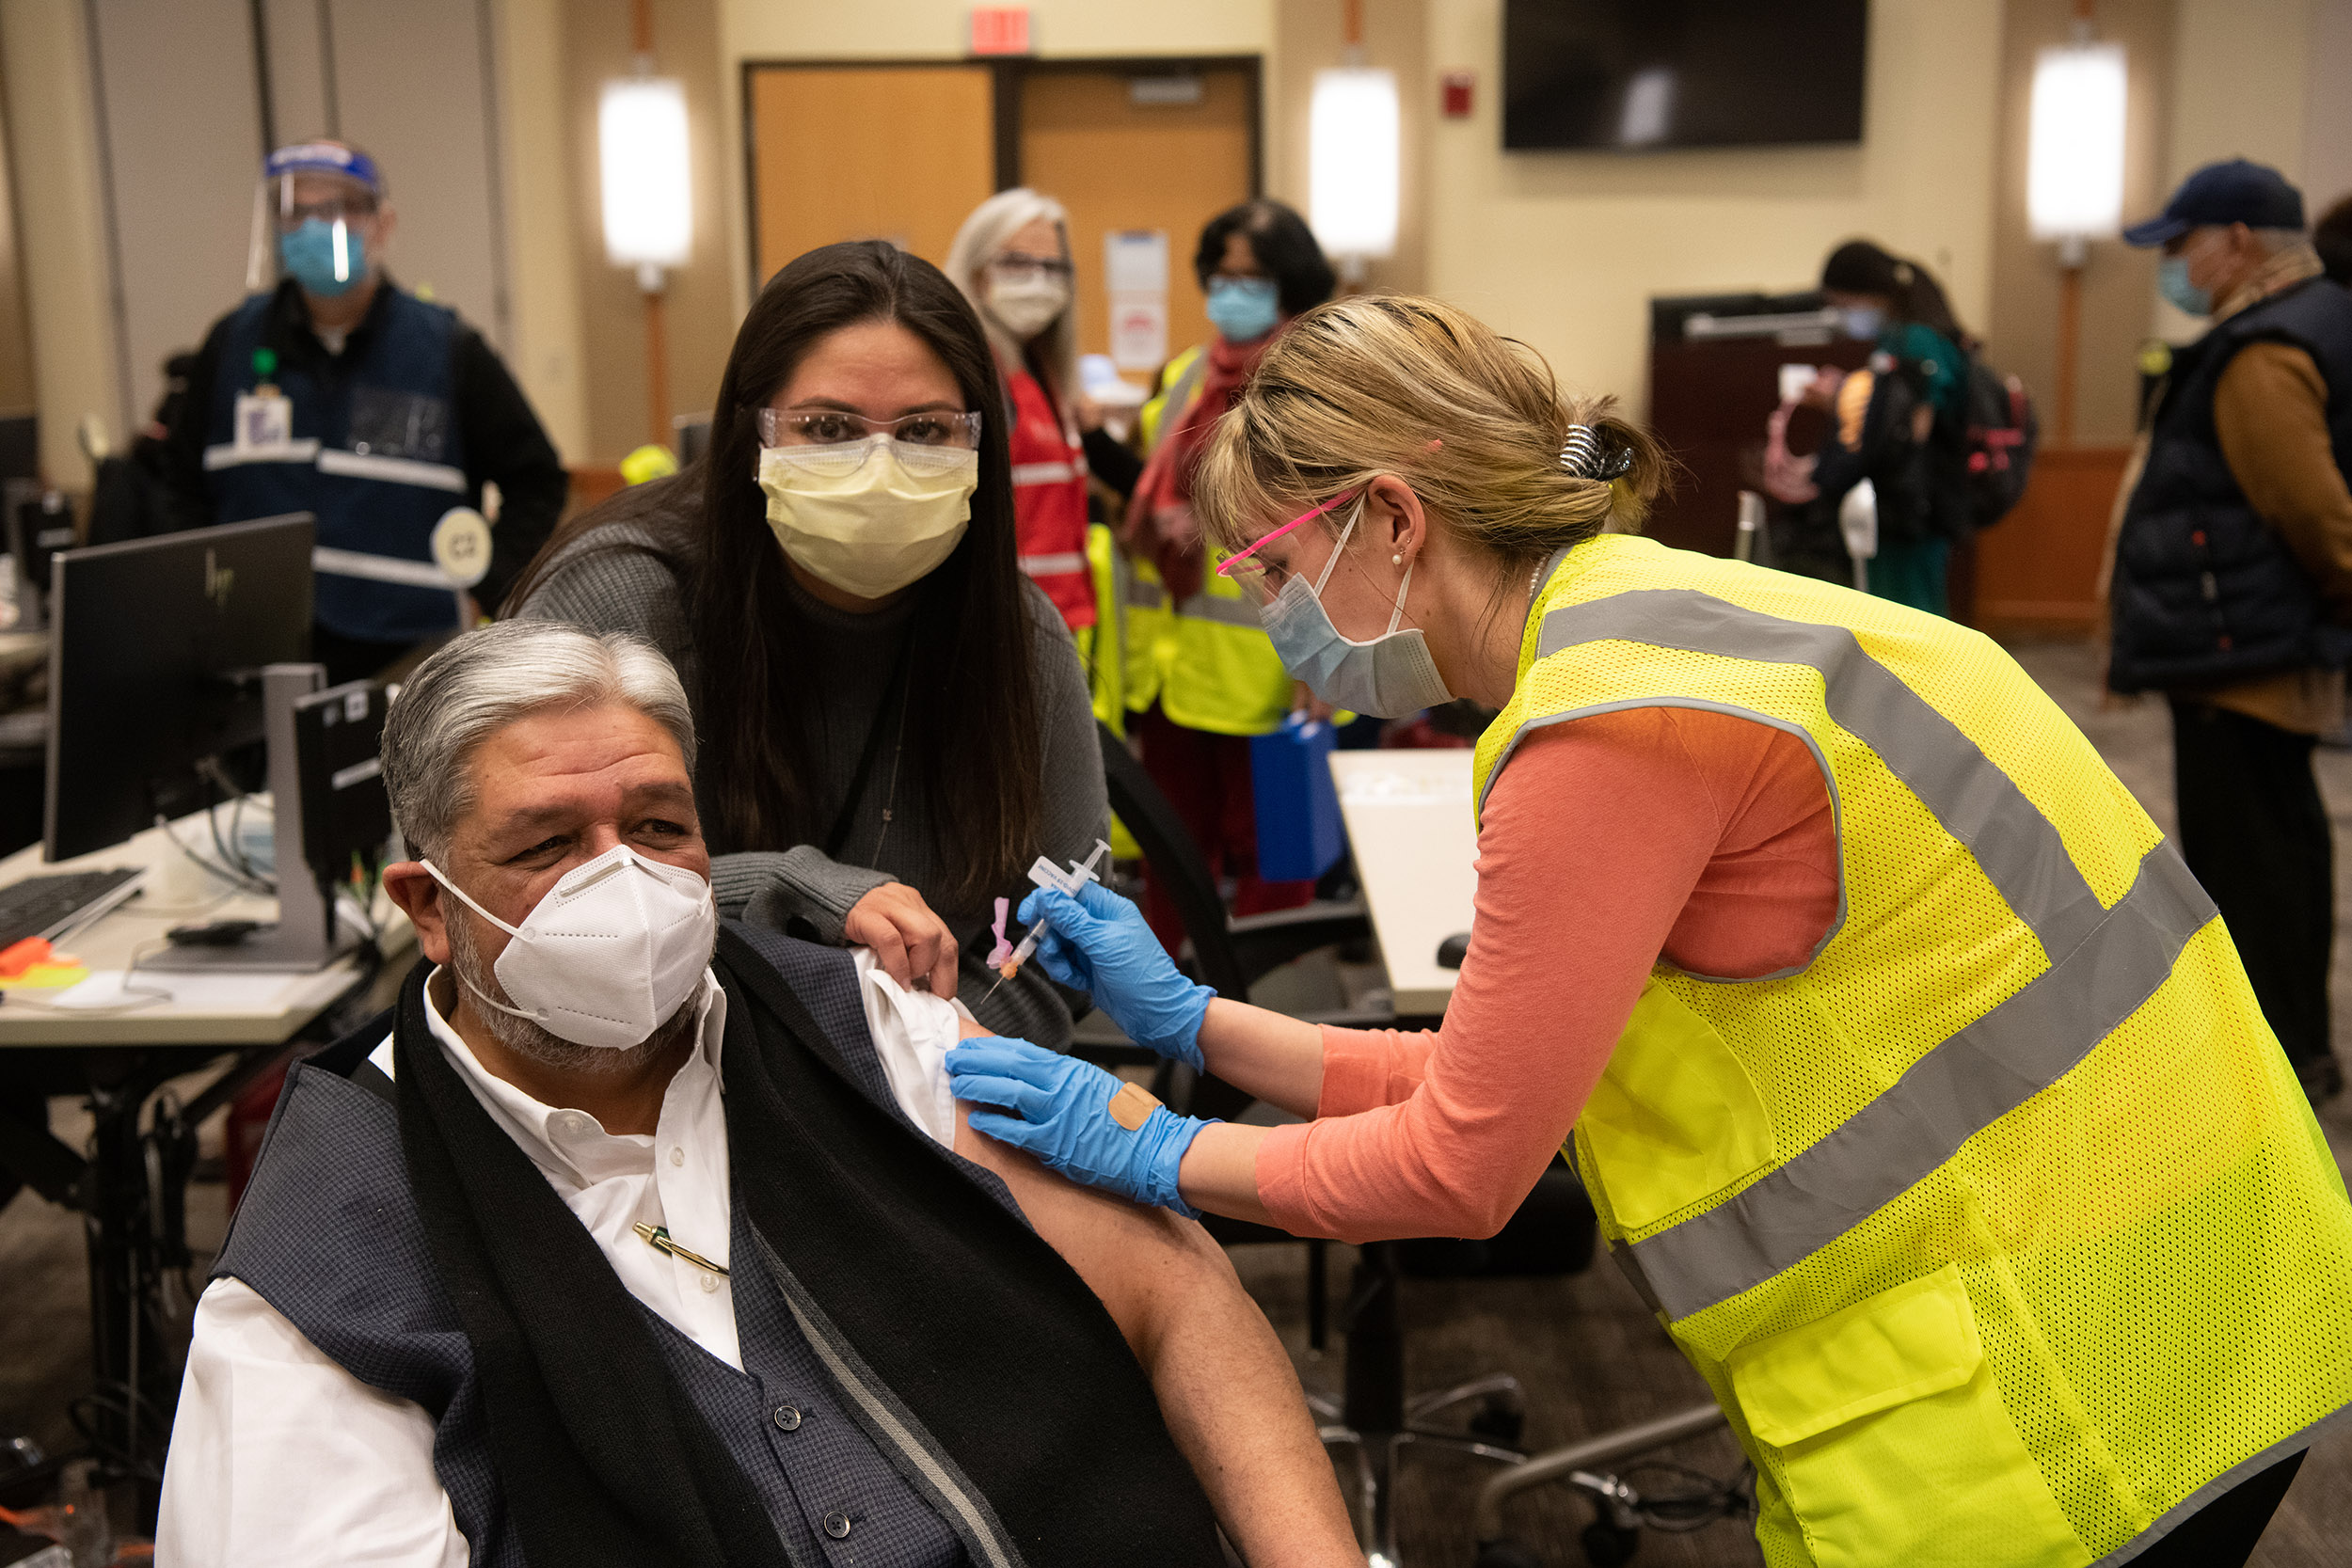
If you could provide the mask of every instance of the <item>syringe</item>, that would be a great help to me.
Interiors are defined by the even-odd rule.
[[[1032,864],[1028,877],[1037,887],[1055,889],[1074,897],[1086,882],[1099,879],[1095,867],[1110,855],[1110,845],[1098,839],[1095,848],[1083,863],[1073,861],[1066,871],[1042,856]],[[998,979],[982,997],[983,1006],[1004,983],[1013,977],[1035,950],[1047,923],[1040,919],[1009,953],[1003,951],[1000,936],[999,950],[990,955],[990,965],[997,971]]]

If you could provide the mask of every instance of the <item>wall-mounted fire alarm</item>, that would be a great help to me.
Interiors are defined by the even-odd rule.
[[[1468,70],[1446,71],[1441,77],[1442,113],[1448,119],[1467,119],[1473,113],[1475,72]]]

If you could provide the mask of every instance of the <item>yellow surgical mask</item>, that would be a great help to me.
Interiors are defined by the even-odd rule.
[[[763,447],[756,478],[767,499],[767,518],[787,558],[830,585],[859,598],[882,599],[922,578],[950,555],[968,529],[971,497],[977,487],[978,453],[970,448],[918,444],[878,435],[853,442]]]

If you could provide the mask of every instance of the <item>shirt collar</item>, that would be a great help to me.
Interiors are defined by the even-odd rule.
[[[428,1026],[487,1112],[542,1170],[559,1179],[583,1185],[615,1173],[611,1167],[616,1145],[629,1149],[632,1163],[651,1163],[652,1138],[646,1134],[610,1134],[589,1112],[547,1105],[486,1069],[442,1015],[435,991],[447,974],[454,986],[453,973],[440,965],[428,976],[422,996]],[[706,1078],[713,1093],[724,1092],[720,1059],[726,1017],[726,998],[713,973],[706,969],[702,991],[692,1004],[697,1017],[695,1047],[672,1082],[671,1091]]]

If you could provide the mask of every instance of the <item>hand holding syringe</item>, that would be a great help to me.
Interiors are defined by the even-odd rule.
[[[986,961],[1000,976],[982,998],[983,1005],[1005,981],[1012,978],[1034,952],[1045,928],[1044,921],[1036,922],[1016,946],[1009,943],[1005,929],[1009,911],[1009,899],[997,898],[993,928],[997,940]],[[1029,870],[1029,879],[1040,888],[1050,888],[1073,895],[1088,881],[1100,880],[1095,868],[1110,855],[1110,845],[1099,838],[1093,851],[1083,863],[1073,861],[1067,871],[1041,856]]]

